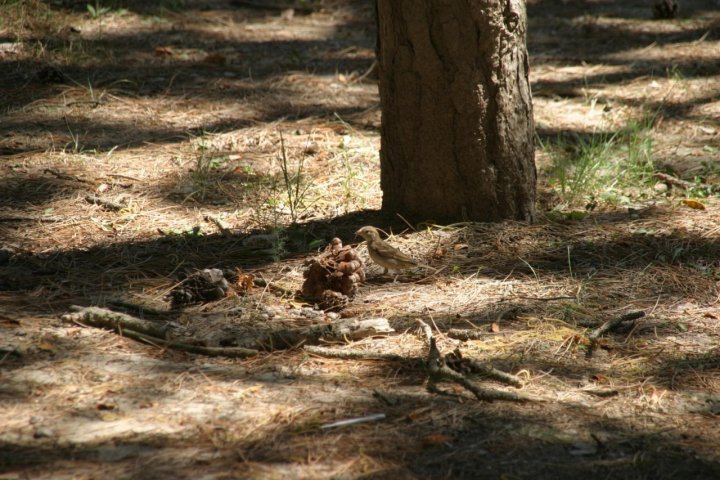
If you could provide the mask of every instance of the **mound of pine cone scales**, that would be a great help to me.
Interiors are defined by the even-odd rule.
[[[171,304],[171,308],[176,309],[190,304],[201,303],[217,300],[225,296],[232,282],[236,280],[238,276],[231,272],[222,270],[215,268],[210,269],[205,269],[189,274],[177,285],[170,291],[167,297]]]
[[[307,261],[304,276],[305,280],[302,287],[302,296],[308,299],[318,301],[320,307],[326,310],[340,309],[347,305],[357,292],[359,284],[365,280],[365,268],[363,262],[351,246],[343,246],[340,238],[334,238],[321,254]]]

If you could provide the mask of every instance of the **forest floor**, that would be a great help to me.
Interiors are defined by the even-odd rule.
[[[678,18],[654,21],[649,0],[620,2],[530,0],[528,41],[538,140],[539,220],[534,226],[517,223],[412,226],[379,213],[379,100],[372,72],[375,32],[371,2],[344,0],[297,2],[296,9],[256,8],[273,2],[190,0],[104,2],[27,0],[0,3],[0,479],[398,478],[607,479],[720,478],[720,203],[714,186],[720,185],[720,11],[718,1],[682,0]],[[337,350],[376,354],[378,359],[331,358],[296,347],[243,359],[193,354],[139,342],[113,332],[61,321],[72,305],[108,306],[136,304],[209,346],[234,346],[236,333],[328,323],[341,318],[387,318],[395,333],[327,345]],[[303,283],[304,262],[336,236],[355,246],[368,263],[368,277],[353,302],[339,313],[320,311],[293,294]],[[456,383],[441,384],[449,396],[426,390],[427,371],[415,360],[428,354],[418,319],[431,325],[443,354],[458,347],[464,356],[515,374],[523,383],[521,389],[474,377],[477,386],[531,395],[532,402],[480,401]],[[210,303],[169,311],[166,297],[184,273],[211,267],[238,271],[265,282]],[[393,233],[389,241],[439,270],[386,277],[368,260],[353,231],[369,223]],[[588,333],[605,321],[638,310],[646,316],[603,335],[594,349]],[[459,342],[449,329],[474,330],[480,338]],[[373,421],[335,427],[332,422],[378,414]]]

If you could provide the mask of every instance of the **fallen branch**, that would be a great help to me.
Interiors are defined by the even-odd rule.
[[[158,325],[157,323],[137,318],[126,314],[97,307],[88,307],[70,306],[74,313],[66,314],[61,317],[63,322],[72,323],[115,331],[122,336],[153,345],[174,350],[210,356],[223,356],[235,358],[243,358],[256,355],[259,351],[250,349],[235,347],[211,347],[187,344],[166,339],[170,327]]]
[[[434,369],[430,367],[430,377],[428,381],[428,389],[437,393],[443,393],[436,385],[437,381],[448,380],[457,383],[471,392],[479,401],[491,401],[500,400],[524,402],[533,400],[531,397],[515,392],[504,391],[479,387],[470,381],[462,374],[451,369],[444,364]]]
[[[0,216],[0,222],[30,222],[53,223],[62,221],[66,220],[58,217],[51,217],[29,216]]]
[[[421,320],[417,320],[423,331],[429,350],[426,363],[429,375],[427,387],[430,392],[443,394],[447,393],[437,387],[437,383],[444,380],[455,382],[471,392],[478,400],[485,401],[503,400],[512,401],[526,401],[537,400],[523,394],[479,387],[469,380],[465,375],[450,368],[437,346],[436,341],[432,334],[432,330],[429,325]],[[519,379],[502,371],[502,375],[496,375],[498,371],[490,367],[485,367],[473,362],[477,369],[496,378],[501,378],[505,381],[509,380],[514,384],[520,385]],[[456,353],[453,358],[458,358]]]
[[[461,356],[459,349],[445,357],[445,362],[453,371],[466,370],[471,373],[490,378],[519,388],[523,385],[522,381],[516,376],[487,365],[484,365],[476,361]],[[456,363],[459,368],[454,368]]]
[[[104,199],[95,195],[86,195],[85,200],[89,203],[97,205],[109,210],[118,211],[127,208],[128,206],[108,199]]]
[[[239,347],[210,347],[170,341],[154,337],[129,330],[124,330],[119,334],[128,338],[152,345],[184,352],[209,356],[219,356],[231,358],[246,358],[257,355],[260,351]]]
[[[269,350],[292,348],[302,344],[311,344],[318,343],[320,339],[340,341],[357,340],[371,336],[391,333],[395,331],[384,318],[372,318],[363,320],[351,319],[344,319],[328,324],[315,325],[299,329],[289,330],[281,330],[268,334],[257,341],[258,348]]]
[[[416,357],[407,357],[395,354],[386,354],[375,352],[370,352],[354,350],[340,350],[326,347],[309,345],[305,345],[303,349],[308,352],[325,357],[355,360],[376,360],[389,361],[412,362],[420,363],[424,360]]]
[[[454,339],[461,340],[474,340],[481,339],[489,337],[507,335],[515,332],[510,331],[494,332],[484,332],[479,330],[459,329],[449,329],[445,334],[449,337]]]
[[[309,344],[318,343],[320,339],[342,341],[349,339],[357,340],[370,336],[390,333],[394,331],[389,325],[387,319],[381,318],[359,320],[353,319],[344,319],[333,323],[317,325],[296,329],[286,329],[259,333],[246,330],[238,333],[234,338],[230,338],[238,347],[209,347],[176,342],[169,338],[173,326],[169,323],[162,324],[156,321],[145,320],[128,314],[97,307],[84,307],[72,306],[73,313],[65,314],[60,318],[65,322],[111,330],[127,337],[173,349],[194,353],[217,356],[241,357],[253,355],[262,350],[268,351],[281,350]]]
[[[74,313],[65,314],[61,318],[63,322],[70,323],[81,323],[88,326],[111,330],[121,333],[128,330],[149,336],[165,340],[170,326],[158,324],[157,322],[145,320],[126,314],[98,307],[89,307],[71,306],[70,308]]]
[[[603,398],[611,397],[619,395],[620,392],[616,389],[582,389],[581,392],[597,396]]]
[[[675,186],[685,190],[692,188],[696,188],[710,190],[712,189],[712,186],[707,184],[702,183],[698,183],[687,181],[665,173],[660,172],[656,172],[654,175],[656,178],[669,185]]]
[[[615,329],[624,322],[636,320],[645,316],[646,315],[644,311],[634,311],[623,315],[617,318],[609,320],[587,335],[587,338],[593,343],[597,341],[599,337],[606,333]]]

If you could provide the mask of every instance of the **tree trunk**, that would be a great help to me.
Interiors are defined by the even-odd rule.
[[[514,219],[534,221],[536,175],[534,159],[532,104],[528,75],[528,58],[525,40],[527,24],[524,0],[377,0],[379,87],[382,108],[381,159],[381,185],[383,192],[383,210],[400,214],[414,221],[427,220],[443,223],[466,220],[487,221]]]

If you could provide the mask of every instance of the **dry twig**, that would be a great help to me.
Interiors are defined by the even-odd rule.
[[[331,358],[349,359],[356,360],[372,360],[412,362],[422,362],[422,359],[418,358],[406,357],[401,355],[353,350],[340,350],[326,347],[309,345],[306,345],[302,348],[307,352]]]
[[[127,205],[107,199],[104,199],[95,195],[86,195],[85,200],[89,203],[93,204],[98,205],[109,210],[118,211],[128,207]]]
[[[633,311],[635,312],[630,312],[614,319],[609,320],[586,336],[592,342],[596,342],[600,336],[618,327],[621,323],[636,320],[645,316],[645,311]]]
[[[660,172],[656,172],[654,175],[656,178],[669,185],[673,186],[678,187],[685,190],[695,187],[701,189],[712,189],[712,186],[707,184],[701,183],[696,183],[684,180],[668,174]]]
[[[259,351],[251,349],[234,347],[209,347],[198,345],[194,345],[171,341],[166,339],[170,327],[161,325],[129,315],[97,307],[88,307],[70,306],[74,313],[66,314],[61,317],[64,322],[71,323],[77,323],[83,325],[112,330],[123,336],[149,344],[169,349],[211,356],[223,356],[237,358],[243,358],[256,355]]]
[[[476,385],[466,378],[466,376],[448,367],[444,358],[438,348],[430,326],[421,320],[417,320],[424,333],[426,341],[429,345],[429,350],[426,362],[429,374],[427,389],[434,393],[446,393],[437,387],[437,382],[444,380],[452,381],[460,385],[471,392],[478,400],[485,401],[503,400],[516,401],[527,401],[534,400],[525,395],[515,392],[509,392],[483,388]],[[519,385],[520,381],[509,374],[502,371],[503,375],[495,375],[496,370],[491,368],[482,367],[483,374],[492,372],[491,376],[502,381],[507,381],[511,379],[513,383]]]

